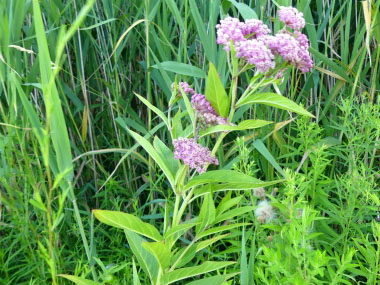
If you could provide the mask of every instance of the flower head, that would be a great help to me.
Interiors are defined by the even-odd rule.
[[[291,7],[287,7],[281,6],[278,13],[280,21],[284,23],[287,26],[293,29],[298,31],[304,27],[305,25],[305,20],[303,16],[303,13],[298,11],[296,8]]]
[[[242,31],[244,36],[248,37],[248,39],[256,39],[262,36],[266,35],[270,33],[270,30],[267,25],[264,24],[261,20],[253,19],[249,19],[245,21]]]
[[[274,56],[269,48],[261,41],[254,39],[245,41],[239,42],[235,44],[236,53],[236,57],[243,58],[249,62],[250,64],[254,64],[259,72],[266,73],[271,67],[272,69],[275,67]]]
[[[296,67],[301,70],[302,73],[308,72],[312,67],[313,63],[308,52],[309,42],[305,34],[297,33],[293,34],[288,32],[280,32],[273,36],[264,36],[259,39],[262,42],[269,48],[274,55],[280,55],[283,59]]]
[[[187,82],[179,82],[178,85],[177,94],[180,95],[181,95],[180,88],[181,87],[185,94],[193,94],[191,95],[195,94],[195,90],[191,88]],[[172,91],[174,91],[175,85],[174,87],[175,83],[173,83],[171,87]]]
[[[259,222],[264,223],[266,223],[270,221],[275,218],[275,212],[273,207],[267,200],[263,200],[259,202],[257,207],[255,211],[255,215],[259,221]]]
[[[174,150],[174,157],[177,159],[181,159],[187,165],[192,169],[196,169],[200,173],[205,172],[208,164],[212,164],[219,165],[218,159],[211,155],[211,151],[207,148],[200,145],[194,139],[180,138],[173,140]]]
[[[222,124],[228,124],[227,119],[222,117],[217,114],[215,110],[210,103],[203,94],[196,94],[192,96],[191,101],[192,106],[197,113],[199,117],[201,124],[205,127],[207,127]]]
[[[221,23],[216,25],[217,33],[217,41],[216,39],[217,44],[223,44],[225,50],[229,51],[230,47],[230,40],[234,43],[240,41],[244,41],[245,39],[243,32],[244,27],[244,23],[240,22],[237,18],[228,17],[224,19],[219,22]]]
[[[206,99],[205,95],[201,94],[196,94],[192,96],[191,101],[192,106],[197,112],[202,113],[211,113],[215,115],[217,115],[216,111],[215,110],[212,106],[210,102]]]

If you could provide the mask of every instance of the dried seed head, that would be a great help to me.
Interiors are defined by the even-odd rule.
[[[270,221],[275,218],[275,214],[276,216],[273,206],[266,200],[264,200],[259,202],[257,207],[255,211],[255,214],[259,222],[264,223],[266,223]]]
[[[262,187],[258,188],[254,188],[253,191],[253,195],[261,199],[265,198],[266,194],[266,192],[264,188]]]

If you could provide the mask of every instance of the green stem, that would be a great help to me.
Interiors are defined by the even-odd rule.
[[[178,225],[179,221],[181,217],[178,217],[178,212],[180,200],[180,194],[176,194],[175,206],[174,208],[173,219],[173,223],[172,227],[174,227],[174,226]]]
[[[73,188],[70,184],[70,188],[69,195],[71,200],[72,200],[74,211],[75,216],[79,230],[82,239],[86,254],[88,260],[90,264],[91,270],[93,277],[96,281],[98,280],[97,275],[95,269],[93,265],[91,265],[92,261],[92,258],[87,239],[85,234],[84,229],[80,215],[79,210],[73,189]]]
[[[188,195],[186,197],[183,201],[183,202],[179,210],[176,218],[176,222],[178,223],[180,221],[183,214],[193,194],[194,190],[194,188],[192,188]]]
[[[238,76],[235,76],[232,80],[231,91],[232,89],[231,98],[230,112],[228,120],[230,122],[232,121],[235,110],[235,104],[237,96],[237,86]]]

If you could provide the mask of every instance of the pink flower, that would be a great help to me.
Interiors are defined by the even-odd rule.
[[[275,37],[271,36],[262,36],[259,40],[266,44],[266,45],[271,51],[275,55],[280,55],[283,59],[291,64],[301,70],[302,73],[308,72],[312,67],[313,63],[308,52],[309,42],[305,34],[298,33],[292,34],[288,32],[279,32]]]
[[[215,115],[217,115],[216,111],[215,110],[212,106],[210,102],[206,99],[205,95],[201,94],[196,94],[192,96],[191,101],[192,106],[197,112],[202,113],[211,113]]]
[[[264,24],[261,20],[253,19],[249,19],[245,21],[242,32],[243,32],[244,37],[245,36],[249,39],[256,39],[262,36],[266,35],[270,33],[270,30],[267,25]]]
[[[287,7],[281,6],[279,11],[278,13],[280,21],[284,23],[287,26],[293,29],[298,31],[304,27],[305,25],[305,20],[303,17],[303,13],[299,12],[296,8],[291,7]]]
[[[207,148],[200,145],[194,139],[181,138],[173,140],[174,150],[174,157],[177,159],[181,159],[187,165],[192,169],[196,169],[198,173],[205,172],[208,164],[213,164],[218,165],[219,163],[218,159],[211,155],[211,151]]]
[[[193,94],[191,95],[195,94],[195,93],[194,89],[191,88],[187,82],[179,82],[178,85],[177,94],[180,95],[181,95],[180,88],[181,87],[185,94]],[[172,91],[174,91],[174,82],[171,87]]]
[[[204,127],[207,127],[222,124],[228,124],[227,119],[222,117],[217,114],[215,110],[210,103],[203,94],[196,94],[192,96],[191,101],[192,106],[197,113],[199,117],[198,117],[201,123]]]
[[[264,73],[275,67],[274,56],[271,51],[262,41],[252,39],[245,41],[239,42],[235,44],[236,53],[236,57],[243,58],[249,62],[250,64],[254,64],[258,71]]]
[[[240,41],[244,41],[245,39],[243,32],[244,27],[244,23],[240,22],[237,18],[228,17],[224,19],[219,22],[221,23],[216,25],[217,33],[217,41],[216,39],[217,44],[223,44],[224,46],[224,50],[229,51],[230,47],[230,40],[234,43]]]

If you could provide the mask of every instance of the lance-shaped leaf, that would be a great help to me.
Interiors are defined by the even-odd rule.
[[[76,284],[81,285],[100,285],[103,283],[100,283],[85,279],[85,278],[75,276],[71,275],[61,274],[57,276],[59,276],[69,280]]]
[[[173,177],[175,176],[178,170],[179,166],[179,161],[174,158],[174,154],[173,153],[167,146],[164,142],[162,142],[157,136],[154,138],[153,145],[154,147],[157,152],[161,157],[163,161],[170,171],[172,173]]]
[[[209,66],[209,70],[207,78],[205,95],[207,100],[209,101],[217,113],[218,114],[223,117],[227,117],[229,110],[229,99],[223,85],[221,80],[214,65],[210,61]]]
[[[152,283],[155,284],[158,274],[159,268],[159,264],[153,255],[141,245],[146,240],[134,232],[127,230],[124,231],[130,247],[133,253],[136,257],[140,266],[149,277]],[[137,278],[134,279],[137,280]]]
[[[155,241],[161,241],[162,237],[157,229],[152,225],[144,222],[139,218],[133,215],[117,211],[101,210],[92,210],[96,218],[103,223],[118,228],[131,231],[142,235],[151,239]]]
[[[294,112],[303,115],[310,117],[315,117],[311,113],[307,111],[302,107],[285,97],[276,93],[255,93],[257,94],[252,94],[242,99],[237,102],[236,107],[240,107],[247,104],[262,104]]]
[[[219,285],[226,284],[225,282],[229,279],[238,274],[240,273],[231,273],[233,274],[222,275],[218,275],[210,277],[205,278],[200,280],[197,280],[187,284],[188,285]]]
[[[196,232],[197,234],[201,231],[207,226],[213,223],[213,222],[215,218],[215,212],[216,212],[214,203],[210,193],[209,193],[204,196],[203,202],[198,219],[198,223],[196,227]]]
[[[171,256],[170,248],[168,244],[164,244],[161,240],[161,242],[144,242],[143,241],[142,246],[152,254],[160,265],[162,271],[164,271],[168,268],[170,264]]]
[[[204,71],[196,67],[189,64],[181,63],[180,62],[166,61],[167,62],[162,62],[158,65],[153,65],[152,68],[156,68],[157,69],[161,68],[167,71],[172,72],[179,74],[191,76],[196,77],[203,78],[207,77]]]
[[[141,101],[151,110],[155,113],[165,122],[166,126],[169,126],[168,119],[164,113],[156,107],[143,97],[140,95],[134,92],[134,93],[140,100]]]
[[[184,268],[178,269],[167,273],[163,275],[162,280],[164,284],[170,284],[184,279],[202,274],[217,270],[226,267],[235,263],[236,262],[215,262],[207,261],[202,264],[202,265]]]
[[[274,122],[263,120],[245,120],[241,122],[236,126],[226,125],[219,125],[213,126],[201,132],[200,135],[202,137],[213,133],[227,131],[241,131],[251,129],[259,128],[273,123]]]
[[[192,187],[209,183],[226,183],[233,184],[235,188],[239,185],[244,185],[244,187],[254,188],[267,186],[266,184],[268,183],[242,173],[236,171],[230,170],[215,170],[213,171],[208,171],[191,179],[185,187],[185,191],[186,190]]]
[[[258,17],[255,11],[246,4],[242,3],[239,3],[234,0],[229,0],[238,10],[242,16],[245,20],[252,19],[258,19]]]
[[[172,186],[174,186],[174,178],[168,166],[159,154],[149,142],[148,140],[138,134],[127,128],[127,130],[132,136],[148,153],[159,166],[166,176]]]

